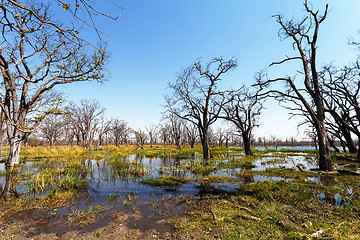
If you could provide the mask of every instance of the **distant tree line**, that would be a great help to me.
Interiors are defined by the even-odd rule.
[[[89,149],[97,149],[101,146],[116,145],[137,145],[138,148],[143,148],[145,144],[153,148],[153,145],[172,146],[176,146],[179,150],[184,146],[188,146],[192,148],[196,145],[202,145],[201,138],[196,126],[180,118],[175,115],[166,113],[160,123],[147,126],[137,129],[132,129],[127,122],[121,119],[106,119],[105,114],[105,108],[101,106],[98,100],[92,99],[82,99],[78,105],[70,101],[65,108],[67,110],[61,114],[53,115],[47,118],[43,125],[25,139],[25,145],[37,146],[44,145],[52,147],[59,145],[83,147]],[[235,125],[214,129],[211,126],[208,130],[208,137],[209,147],[228,147],[233,146],[244,147],[246,143],[243,140],[243,135]],[[293,137],[283,140],[273,135],[268,138],[264,137],[255,138],[251,133],[249,140],[252,145],[262,146],[266,147],[273,146],[303,146],[312,145],[314,142],[305,140],[300,141]]]

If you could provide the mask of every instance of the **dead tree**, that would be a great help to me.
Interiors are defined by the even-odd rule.
[[[172,139],[177,148],[177,149],[181,150],[181,145],[185,136],[184,130],[185,126],[184,125],[184,120],[183,120],[175,115],[173,114],[169,114],[169,116],[167,116],[167,118],[169,122],[170,129],[169,130],[170,136]]]
[[[170,145],[170,125],[167,123],[166,123],[160,126],[159,134],[159,137],[162,142],[164,147],[167,147],[165,146]]]
[[[70,103],[68,108],[69,110],[68,118],[71,123],[76,129],[78,141],[81,141],[84,148],[89,148],[91,149],[94,138],[97,128],[105,110],[105,108],[102,108],[98,100],[91,99],[93,100],[87,99],[82,99],[79,106],[73,103]]]
[[[50,147],[52,148],[56,145],[55,144],[63,134],[64,130],[63,129],[64,123],[61,116],[55,115],[48,117],[40,129],[40,132],[43,138],[47,139],[49,142]]]
[[[134,136],[135,134],[135,139],[137,147],[138,148],[144,149],[144,145],[146,140],[147,140],[147,136],[145,132],[143,130],[139,129],[137,131],[133,130]]]
[[[146,131],[148,132],[150,147],[152,148],[154,143],[155,145],[156,143],[156,142],[158,131],[157,126],[156,126],[153,124],[148,127],[145,127]]]
[[[252,155],[251,146],[251,136],[253,129],[259,126],[259,117],[263,108],[263,104],[264,100],[258,97],[258,95],[261,89],[259,89],[253,93],[245,86],[228,96],[229,100],[228,104],[223,108],[223,113],[220,117],[227,120],[234,124],[242,137],[246,156],[247,155]],[[261,74],[258,75],[260,78]]]
[[[112,121],[111,132],[114,138],[116,147],[117,146],[124,145],[128,144],[128,134],[129,136],[128,130],[129,132],[128,128],[127,123],[123,120],[116,119]]]
[[[221,58],[214,58],[204,66],[198,61],[183,70],[178,76],[175,82],[168,85],[172,91],[172,96],[165,97],[166,103],[166,108],[168,112],[177,116],[196,125],[198,129],[202,145],[204,159],[209,159],[209,143],[208,134],[209,128],[218,118],[223,107],[227,102],[227,94],[229,91],[220,89],[219,83],[222,79],[223,75],[237,66],[236,60],[232,59],[225,61]]]
[[[341,69],[337,69],[331,66],[324,67],[324,69],[321,76],[323,80],[322,88],[325,101],[326,111],[329,112],[338,127],[338,131],[341,132],[351,153],[358,152],[357,160],[360,160],[360,146],[357,150],[352,138],[351,133],[355,134],[359,140],[360,138],[360,103],[359,99],[360,93],[360,62],[356,62],[349,66],[345,66]]]
[[[187,143],[191,146],[189,147],[194,148],[195,143],[198,138],[198,130],[196,126],[190,122],[186,122],[188,123],[184,123],[184,130],[185,136]]]
[[[286,20],[283,16],[279,15],[274,16],[281,27],[279,32],[279,36],[284,39],[291,38],[294,49],[298,52],[298,56],[289,57],[277,62],[273,62],[270,66],[286,63],[292,61],[300,61],[302,67],[301,76],[303,76],[303,88],[295,81],[297,77],[290,77],[290,76],[262,81],[258,83],[261,86],[268,86],[276,82],[281,82],[285,83],[287,87],[284,91],[274,89],[266,91],[266,95],[274,97],[283,103],[294,103],[297,107],[291,108],[288,104],[288,108],[294,111],[300,110],[307,113],[316,131],[319,147],[319,168],[322,170],[333,170],[333,165],[329,149],[329,145],[325,120],[325,110],[323,98],[320,87],[317,66],[317,44],[320,25],[323,23],[327,16],[328,10],[328,4],[322,16],[318,11],[314,11],[310,9],[306,0],[304,5],[307,15],[301,21],[290,20]]]
[[[97,141],[97,148],[98,150],[99,146],[102,146],[104,142],[104,138],[106,138],[106,135],[111,131],[112,121],[113,120],[106,120],[104,116],[101,116],[100,120],[99,118],[99,123],[96,129]]]

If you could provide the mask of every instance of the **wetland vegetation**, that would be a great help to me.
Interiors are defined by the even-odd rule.
[[[133,146],[112,146],[91,150],[75,147],[29,147],[22,149],[21,164],[11,172],[6,171],[2,162],[0,177],[2,190],[0,238],[7,239],[33,238],[38,239],[86,239],[111,238],[128,239],[306,239],[320,238],[347,239],[356,239],[360,237],[359,221],[360,205],[358,176],[335,172],[325,172],[317,169],[317,156],[314,150],[303,150],[273,149],[261,150],[253,149],[253,156],[246,156],[242,148],[212,147],[214,158],[204,160],[201,155],[201,147],[190,148],[185,146],[180,151],[174,146],[166,147],[156,145],[142,149]],[[359,167],[357,163],[348,164],[342,160],[336,160],[339,167],[348,165],[355,173]]]
[[[277,35],[283,40],[290,40],[293,52],[281,60],[270,63],[272,67],[299,60],[280,76],[268,76],[267,70],[257,71],[251,84],[246,78],[242,85],[223,81],[241,64],[243,68],[248,66],[235,58],[213,57],[205,63],[201,58],[181,70],[169,84],[163,103],[162,119],[159,123],[133,129],[123,120],[105,115],[105,109],[97,99],[83,99],[76,103],[66,99],[59,86],[77,82],[102,81],[108,80],[106,64],[110,59],[108,45],[102,38],[103,32],[96,23],[100,17],[116,21],[118,17],[106,13],[105,9],[88,0],[53,1],[5,0],[0,3],[1,34],[0,59],[1,77],[0,102],[0,239],[316,239],[360,239],[359,167],[360,163],[360,117],[359,104],[360,84],[360,61],[358,57],[340,68],[331,64],[319,66],[317,58],[319,30],[328,16],[329,8],[327,3],[321,11],[305,0],[301,17],[286,18],[283,14],[273,15],[280,28]],[[298,126],[304,139],[289,138],[281,141],[275,135],[254,137],[254,130],[261,125],[260,117],[268,99],[275,100],[293,116],[303,117]],[[137,63],[136,69],[122,66],[119,70],[130,69],[157,77],[162,74],[144,71],[143,64]],[[150,99],[138,95],[140,80],[131,94],[143,100],[143,104]],[[155,63],[161,70],[172,69],[162,60]],[[121,11],[125,10],[114,1],[109,1],[110,6]],[[100,43],[94,43],[88,30],[95,32]],[[231,21],[221,25],[230,32]],[[360,44],[356,39],[349,43],[357,48]],[[152,94],[159,90],[149,89],[145,91]],[[237,76],[243,79],[247,74],[243,72]],[[150,58],[139,56],[133,59],[154,59]],[[117,86],[128,90],[125,83]],[[264,34],[256,39],[268,39]],[[117,89],[115,94],[124,95]],[[110,99],[118,105],[120,101]],[[126,62],[134,62],[129,57]],[[283,129],[270,129],[275,132]]]

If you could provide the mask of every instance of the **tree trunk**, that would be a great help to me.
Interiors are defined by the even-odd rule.
[[[335,141],[333,140],[328,139],[329,143],[332,148],[334,148],[334,150],[338,153],[340,153],[340,151],[335,145]]]
[[[203,151],[203,158],[205,159],[209,159],[210,154],[209,151],[209,146],[208,139],[207,130],[204,129],[200,129],[201,135],[201,139]]]
[[[51,149],[52,148],[54,147],[54,141],[53,137],[50,137],[49,140]]]
[[[6,124],[4,120],[2,120],[0,126],[0,153],[6,137]]]
[[[356,145],[355,144],[351,136],[351,133],[350,132],[345,126],[341,125],[340,129],[344,138],[345,138],[346,144],[350,153],[356,153],[357,151]]]
[[[20,161],[20,152],[22,141],[22,134],[17,131],[15,131],[14,137],[9,138],[9,144],[10,148],[9,155],[8,159],[7,166],[11,168],[12,167],[18,165]]]
[[[245,151],[245,155],[252,155],[251,146],[250,138],[249,137],[247,133],[243,133],[242,135],[244,146]]]
[[[333,166],[329,149],[329,145],[326,128],[324,122],[320,122],[316,127],[318,139],[319,151],[319,166],[320,170],[330,171],[333,170]]]

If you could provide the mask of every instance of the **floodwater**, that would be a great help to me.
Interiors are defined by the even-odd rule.
[[[19,212],[12,217],[12,221],[20,221],[38,215],[40,219],[46,217],[48,222],[53,222],[56,227],[57,234],[64,234],[70,227],[60,220],[74,213],[74,209],[86,211],[91,206],[100,206],[101,212],[105,217],[112,212],[120,211],[137,212],[142,216],[128,221],[128,228],[140,228],[144,230],[156,228],[159,233],[173,231],[173,226],[167,222],[158,223],[161,219],[169,219],[176,216],[180,216],[191,207],[184,204],[186,196],[192,196],[192,200],[197,201],[202,199],[204,194],[223,192],[235,192],[240,188],[241,184],[254,182],[283,180],[292,181],[292,178],[273,177],[257,174],[250,176],[241,175],[246,169],[238,168],[224,168],[210,172],[208,176],[227,177],[232,177],[236,180],[223,183],[198,183],[192,182],[170,187],[156,187],[143,183],[144,177],[136,177],[130,178],[118,173],[115,167],[104,159],[100,160],[88,159],[83,162],[90,171],[86,176],[88,184],[81,192],[78,199],[68,206],[58,209],[54,212],[42,210],[32,211]],[[185,177],[191,179],[198,179],[205,176],[185,170],[184,165],[190,161],[202,161],[198,159],[182,159],[166,157],[147,158],[143,156],[131,155],[122,160],[134,162],[147,169],[145,178],[155,178],[165,175],[177,177]],[[254,168],[251,170],[260,171],[270,168],[292,167],[296,164],[307,170],[317,167],[316,158],[303,153],[291,156],[279,157],[274,153],[270,153],[253,161]],[[346,203],[349,199],[343,196],[351,195],[353,191],[351,187],[346,188],[339,186],[345,192],[336,194],[325,192],[318,192],[314,193],[317,197],[334,205],[338,206]],[[35,162],[27,162],[19,167],[19,172],[32,174],[52,165],[40,165]],[[35,193],[28,193],[26,185],[19,183],[11,183],[16,194],[22,197],[33,197]],[[336,179],[331,176],[308,177],[308,180],[331,187]],[[0,179],[1,189],[5,188],[10,179],[1,174]],[[42,232],[50,231],[44,224],[43,228],[36,226]],[[46,190],[35,195],[49,194]],[[103,224],[112,219],[104,217]],[[4,171],[4,164],[0,164],[0,171]]]

